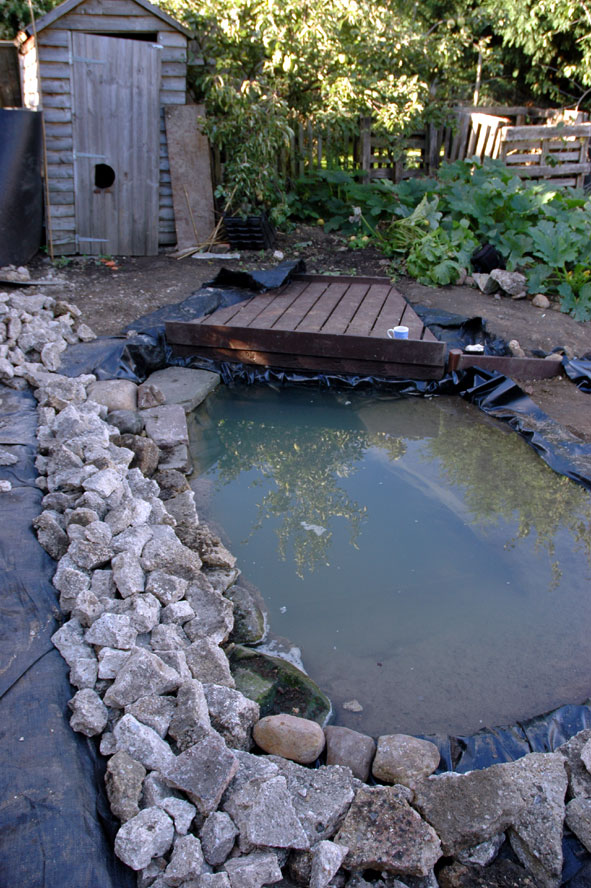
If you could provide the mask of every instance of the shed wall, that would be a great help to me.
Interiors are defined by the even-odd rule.
[[[55,252],[62,254],[77,253],[74,189],[74,167],[72,119],[72,47],[71,32],[75,30],[131,38],[137,33],[154,33],[162,47],[160,97],[159,213],[158,239],[161,246],[175,244],[176,238],[170,172],[164,118],[164,106],[170,104],[185,104],[186,97],[187,37],[130,0],[88,0],[72,12],[57,19],[54,25],[45,28],[37,34],[42,87],[42,102],[40,102],[35,41],[31,37],[21,48],[24,106],[34,109],[43,107],[46,132],[48,175],[50,206],[50,221]]]

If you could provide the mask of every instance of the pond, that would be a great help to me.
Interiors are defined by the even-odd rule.
[[[268,606],[272,633],[287,637],[301,649],[305,669],[334,702],[335,722],[376,736],[390,732],[463,734],[533,716],[567,702],[583,702],[591,692],[591,499],[586,491],[548,468],[521,439],[458,398],[401,398],[349,391],[241,386],[220,389],[192,417],[192,449],[200,491],[208,489],[208,506],[200,502],[201,517],[221,532],[245,578],[260,589]],[[360,703],[360,711],[350,711],[351,700]]]

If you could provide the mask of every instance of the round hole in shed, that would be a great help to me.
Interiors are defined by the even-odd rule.
[[[95,165],[95,188],[105,189],[110,188],[114,183],[116,176],[115,172],[112,167],[107,164],[101,163]]]

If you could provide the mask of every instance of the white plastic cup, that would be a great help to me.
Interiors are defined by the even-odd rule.
[[[408,339],[409,329],[407,326],[396,326],[387,330],[387,334],[388,338],[393,339]]]

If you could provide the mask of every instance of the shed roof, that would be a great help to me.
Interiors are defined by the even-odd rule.
[[[87,0],[66,0],[37,20],[35,24],[37,33],[51,25],[63,16],[69,13],[77,7],[83,4]],[[154,5],[146,0],[131,0],[135,3],[140,6],[145,10],[163,21],[188,37],[193,37],[192,32],[158,7]],[[24,31],[29,37],[33,36],[34,30],[31,24]]]

